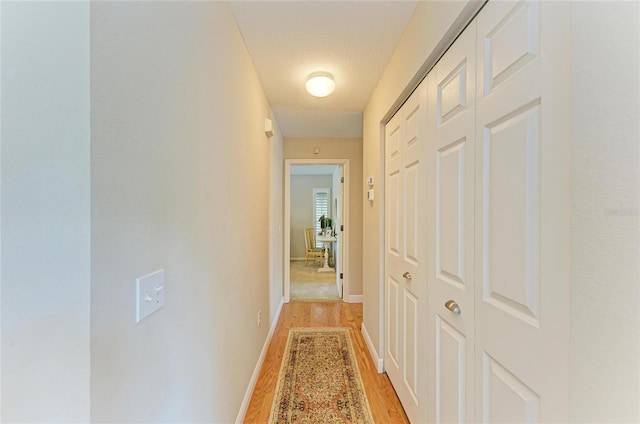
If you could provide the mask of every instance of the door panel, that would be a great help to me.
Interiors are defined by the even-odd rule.
[[[538,326],[539,296],[539,175],[540,170],[539,155],[539,103],[535,102],[505,118],[499,119],[497,124],[488,124],[483,132],[483,151],[482,155],[483,185],[481,205],[484,217],[480,232],[486,247],[481,258],[483,270],[482,282],[483,298],[494,306]]]
[[[482,87],[486,96],[503,82],[511,77],[534,61],[539,57],[540,26],[539,13],[539,5],[534,2],[511,3],[503,8],[490,7],[483,11],[482,23],[483,29],[482,40],[478,39],[483,45],[478,48],[484,58],[481,64],[480,79],[484,76]],[[485,22],[488,24],[485,29]]]
[[[401,227],[400,220],[401,202],[400,193],[400,171],[394,169],[387,177],[388,192],[387,201],[387,220],[388,228],[387,232],[388,246],[388,253],[396,257],[400,257],[400,231]]]
[[[467,103],[467,81],[468,77],[467,72],[468,66],[466,57],[463,57],[459,64],[447,75],[443,79],[437,86],[436,101],[437,124],[439,128],[459,113],[465,110]]]
[[[539,396],[513,374],[505,368],[498,362],[485,353],[483,357],[483,391],[482,395],[483,401],[483,422],[512,423],[539,423],[539,408],[540,400]]]
[[[570,94],[567,82],[570,78],[569,58],[570,36],[566,23],[570,21],[570,6],[561,2],[489,2],[477,18],[478,81],[476,111],[476,278],[479,288],[476,292],[476,420],[507,422],[568,422],[568,387],[569,294],[570,208]]]
[[[428,262],[433,263],[427,275],[428,285],[428,334],[429,340],[428,363],[431,367],[428,379],[430,422],[465,422],[474,416],[473,390],[474,386],[474,270],[474,205],[475,73],[475,23],[472,22],[428,75],[429,95],[427,162],[429,189],[427,195],[429,205],[427,214]],[[446,309],[445,303],[454,300],[459,308],[459,313]]]
[[[465,421],[466,406],[465,401],[465,391],[468,384],[467,378],[466,361],[466,337],[440,317],[436,315],[436,338],[435,342],[436,356],[436,373],[435,377],[436,391],[436,422],[452,423]],[[448,401],[450,399],[456,401]]]
[[[386,152],[386,159],[393,159],[397,158],[400,154],[400,140],[401,132],[400,121],[400,117],[396,117],[389,122],[386,127],[386,146],[385,144]]]
[[[403,109],[404,117],[403,116],[404,128],[404,134],[401,138],[404,142],[404,146],[405,152],[415,145],[417,145],[420,140],[420,105],[416,97],[408,100]]]
[[[399,305],[398,305],[400,297],[398,293],[399,291],[399,283],[389,276],[387,295],[388,303],[387,312],[388,326],[387,331],[388,337],[387,350],[389,357],[393,362],[394,367],[399,368],[401,362],[399,359],[399,347],[401,338],[400,326],[399,328],[400,319],[399,315],[400,311]]]
[[[386,254],[385,263],[387,330],[385,354],[385,368],[410,420],[414,422],[424,422],[426,415],[426,370],[424,363],[426,346],[425,309],[423,305],[426,289],[424,275],[426,244],[424,235],[425,231],[424,192],[426,188],[423,166],[426,92],[419,87],[386,126],[385,174],[386,178],[386,203],[385,208]]]
[[[418,331],[419,326],[418,301],[417,297],[413,296],[409,291],[405,291],[404,305],[404,315],[405,319],[404,328],[405,339],[404,360],[404,382],[413,398],[414,402],[417,402],[418,391],[418,370],[420,366],[418,362],[418,345],[417,341],[419,336]]]
[[[436,246],[435,271],[438,278],[464,291],[465,279],[465,268],[464,264],[465,254],[464,250],[465,244],[464,238],[465,232],[464,224],[465,198],[465,162],[467,154],[467,143],[464,138],[439,149],[436,153],[436,213],[435,224]]]
[[[418,225],[419,213],[418,209],[419,201],[419,196],[423,194],[419,190],[419,162],[415,161],[405,166],[404,173],[404,202],[403,206],[404,216],[404,260],[417,268],[419,261],[418,257],[419,253],[418,246],[418,241],[420,237],[418,233]]]

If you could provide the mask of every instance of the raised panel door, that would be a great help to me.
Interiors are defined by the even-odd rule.
[[[476,326],[475,351],[476,377],[476,420],[486,422],[568,422],[568,384],[570,208],[570,96],[568,84],[570,77],[569,57],[570,35],[566,23],[570,21],[570,5],[563,2],[522,2],[489,2],[477,17],[478,83],[476,94],[476,222]]]
[[[430,265],[427,276],[429,358],[428,365],[429,421],[437,423],[472,422],[474,415],[473,391],[474,387],[474,246],[474,233],[475,75],[475,23],[472,22],[429,74],[427,163],[429,187],[427,191],[428,203],[428,261]]]
[[[386,315],[385,368],[410,420],[414,422],[424,422],[426,414],[426,370],[424,363],[426,345],[424,296],[426,291],[426,282],[424,277],[425,259],[425,176],[423,167],[426,93],[420,86],[410,97],[386,126],[385,171],[386,181],[385,228],[386,232],[385,261],[385,311]]]

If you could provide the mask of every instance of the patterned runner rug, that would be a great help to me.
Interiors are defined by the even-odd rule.
[[[373,423],[371,413],[350,338],[348,328],[290,328],[271,412],[269,423]]]

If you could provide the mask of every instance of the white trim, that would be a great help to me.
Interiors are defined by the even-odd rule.
[[[347,301],[349,303],[363,303],[363,295],[349,295]]]
[[[290,258],[290,261],[304,261],[305,259],[305,257],[294,257]]]
[[[344,260],[342,263],[343,283],[343,301],[350,298],[345,294],[349,293],[349,258],[350,210],[350,187],[349,159],[285,159],[284,172],[284,248],[283,260],[284,298],[285,303],[290,302],[290,251],[291,201],[291,165],[320,164],[337,165],[343,167],[344,177],[344,183],[341,191],[343,198],[343,215],[342,220],[345,230],[341,233],[343,242]]]
[[[384,360],[384,354],[386,347],[387,334],[386,329],[387,318],[386,303],[386,241],[386,204],[387,200],[386,157],[386,123],[381,123],[380,128],[381,135],[380,152],[382,160],[380,162],[380,180],[382,189],[378,192],[378,212],[380,218],[378,224],[379,239],[378,254],[379,261],[378,304],[379,318],[378,325],[378,347],[377,351],[382,353]],[[376,352],[374,348],[372,352]]]
[[[243,422],[259,375],[273,335],[275,331],[284,302],[284,298],[283,297],[277,309],[268,334],[264,343],[262,350],[258,359],[248,386],[242,403],[235,422],[238,424]]]
[[[285,303],[289,303],[290,299],[290,246],[291,242],[290,229],[290,208],[291,196],[290,192],[291,180],[291,163],[285,159],[284,174],[284,214],[283,219],[284,217],[283,258],[283,298]]]
[[[384,367],[383,358],[379,357],[365,327],[364,323],[362,323],[361,328],[361,332],[369,351],[369,353],[376,367],[377,372],[380,373],[384,372]]]
[[[343,209],[344,199],[342,185],[343,183],[344,171],[343,167],[337,166],[332,175],[332,208],[335,204],[336,208],[333,212],[334,218],[341,218],[336,223],[341,223],[344,214]],[[334,262],[337,274],[336,275],[336,288],[341,298],[344,298],[343,281],[343,276],[339,276],[339,270],[343,272],[344,260],[344,245],[341,249],[341,239],[336,244],[336,248],[334,254]],[[336,186],[340,187],[338,191]],[[336,228],[334,224],[334,233]]]

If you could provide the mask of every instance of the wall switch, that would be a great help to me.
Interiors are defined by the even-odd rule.
[[[374,200],[374,189],[371,189],[367,191],[367,200],[372,201]]]
[[[164,306],[165,295],[164,278],[164,270],[160,270],[136,279],[136,324],[148,316],[152,313]]]
[[[374,178],[373,176],[369,176],[366,180],[367,185],[369,186],[373,186],[374,184]]]

